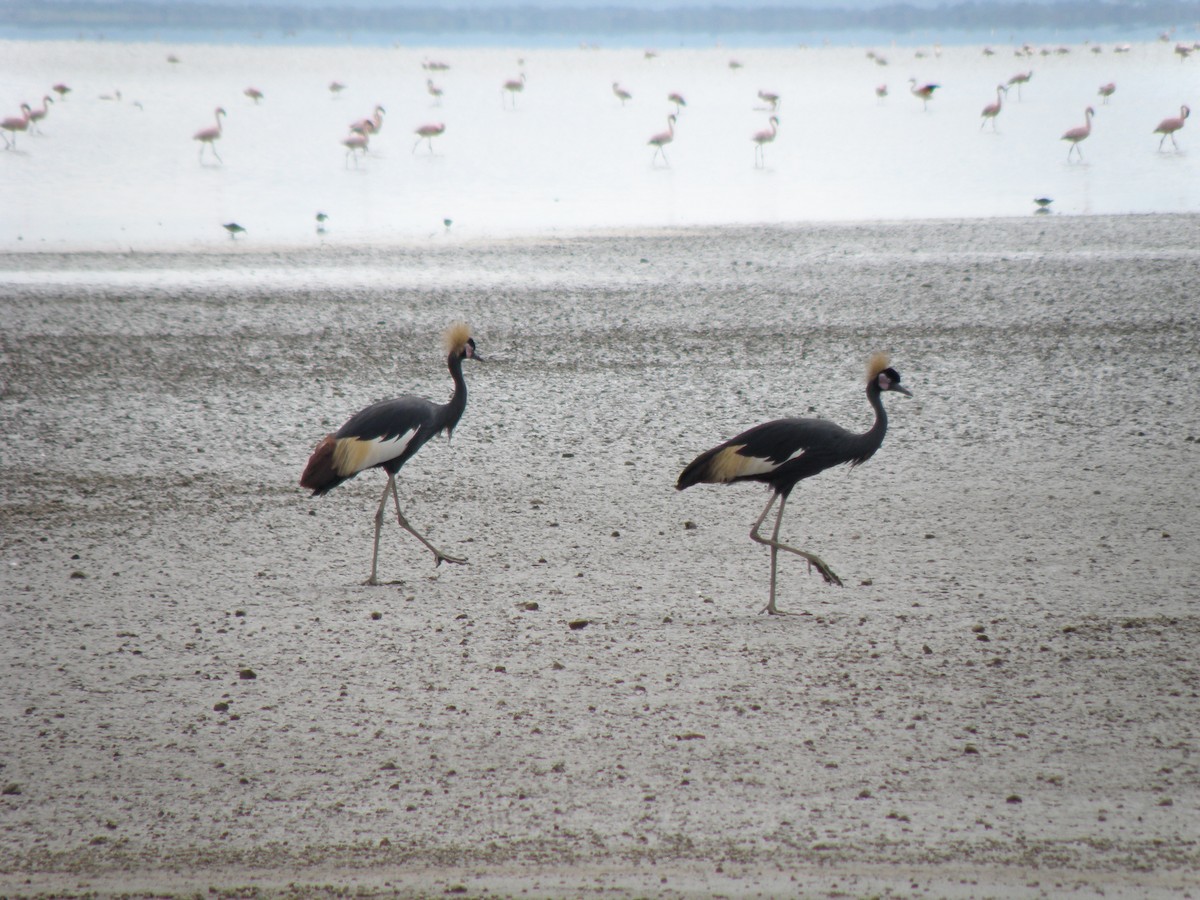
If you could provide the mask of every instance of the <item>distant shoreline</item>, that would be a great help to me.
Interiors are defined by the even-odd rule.
[[[170,244],[121,249],[96,245],[0,247],[0,285],[35,281],[42,284],[55,283],[55,272],[97,268],[106,273],[125,271],[191,272],[211,265],[225,270],[237,259],[258,274],[262,266],[298,271],[307,266],[358,266],[382,252],[427,254],[441,258],[513,248],[638,241],[711,240],[719,236],[738,241],[762,233],[816,236],[863,234],[887,235],[955,232],[961,253],[981,252],[974,239],[962,236],[1022,233],[1025,228],[1042,230],[1050,223],[1081,220],[1116,245],[1129,246],[1131,221],[1139,223],[1134,233],[1142,235],[1160,226],[1200,231],[1200,212],[1135,212],[1088,215],[1039,215],[967,218],[949,217],[902,219],[827,220],[764,224],[732,223],[728,224],[619,227],[479,235],[447,242],[411,237],[306,246],[290,243],[222,242],[190,245]]]
[[[741,9],[717,4],[703,8],[646,9],[628,5],[578,8],[531,3],[487,8],[377,7],[368,1],[346,8],[186,2],[154,3],[141,0],[0,0],[0,34],[15,37],[131,31],[174,32],[246,31],[309,40],[318,35],[376,34],[460,38],[464,36],[542,37],[551,36],[598,40],[648,36],[686,39],[778,35],[784,37],[870,31],[895,37],[922,32],[1007,33],[1021,34],[1031,32],[1096,34],[1110,30],[1171,30],[1176,24],[1200,21],[1200,2],[1167,2],[1135,5],[1068,0],[1051,4],[967,2],[924,8],[902,3],[884,3],[868,9],[804,9],[765,5]]]

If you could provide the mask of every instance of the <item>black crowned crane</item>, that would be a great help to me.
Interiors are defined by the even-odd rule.
[[[397,472],[431,438],[443,430],[450,436],[465,410],[467,394],[462,368],[463,359],[480,359],[468,325],[458,322],[450,326],[444,334],[447,365],[454,383],[453,394],[447,404],[437,404],[423,398],[407,395],[373,404],[356,413],[336,432],[328,435],[319,443],[308,461],[300,480],[301,486],[312,490],[314,496],[326,493],[364,470],[378,467],[386,471],[388,479],[375,514],[374,546],[371,572],[366,584],[377,585],[377,564],[381,527],[389,493],[394,500],[399,525],[419,540],[435,557],[435,566],[444,562],[462,564],[467,560],[441,552],[410,525],[401,511],[395,480]]]
[[[820,572],[827,584],[842,585],[841,579],[816,555],[779,542],[780,525],[788,496],[798,482],[833,466],[848,463],[852,468],[868,460],[881,446],[887,427],[887,418],[881,399],[882,391],[895,391],[911,397],[911,393],[900,384],[901,375],[890,366],[887,355],[878,353],[869,358],[866,396],[876,416],[873,426],[865,433],[856,434],[826,420],[806,418],[784,418],[758,425],[701,454],[686,467],[678,478],[676,489],[682,490],[698,483],[731,483],[750,480],[764,482],[774,489],[768,503],[752,527],[750,538],[771,548],[770,600],[764,611],[770,614],[780,614],[775,602],[777,553],[782,550],[801,556]],[[772,534],[768,540],[758,530],[778,498],[779,505]]]

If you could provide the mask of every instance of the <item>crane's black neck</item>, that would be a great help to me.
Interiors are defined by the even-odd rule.
[[[854,456],[850,461],[851,465],[855,466],[864,462],[872,456],[881,447],[887,428],[887,417],[881,397],[881,392],[877,379],[873,378],[868,384],[866,390],[868,401],[875,412],[875,422],[867,432],[857,436]]]
[[[445,431],[450,436],[460,419],[465,409],[467,398],[467,389],[462,370],[463,356],[456,352],[451,352],[447,358],[447,365],[454,383],[454,391],[448,403],[439,407],[436,432]]]

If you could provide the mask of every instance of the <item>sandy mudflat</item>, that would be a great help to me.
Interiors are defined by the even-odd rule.
[[[345,887],[357,895],[1143,897],[1200,896],[1200,303],[1200,217],[1057,218],[664,233],[274,252],[244,241],[201,254],[0,255],[0,627],[0,894],[314,895]],[[753,485],[672,490],[676,473],[695,453],[767,417],[814,414],[865,430],[864,360],[887,348],[916,398],[890,397],[891,429],[880,453],[861,469],[825,472],[796,492],[783,528],[793,543],[820,553],[847,583],[830,588],[795,559],[781,560],[780,617],[764,617],[769,555],[746,535],[766,496]],[[408,391],[441,399],[450,391],[437,336],[458,316],[469,318],[486,362],[467,366],[471,397],[455,439],[427,445],[400,480],[410,520],[469,566],[441,568],[393,523],[385,530],[380,587],[366,587],[373,511],[384,478],[371,472],[316,500],[295,484],[312,444],[368,401]]]

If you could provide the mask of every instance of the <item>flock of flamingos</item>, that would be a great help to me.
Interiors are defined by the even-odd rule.
[[[20,104],[20,115],[0,119],[0,134],[8,150],[16,149],[18,134],[38,131],[40,123],[46,118],[55,99],[48,92],[36,109],[29,102]],[[371,138],[381,131],[385,109],[377,105],[372,114],[349,124],[347,135],[340,141],[346,149],[346,163],[359,164],[359,158],[368,151]],[[766,127],[750,135],[756,167],[764,167],[765,147],[774,141],[778,133],[780,96],[773,91],[759,90],[757,96],[770,114]],[[687,104],[683,94],[671,91],[666,98],[676,109],[667,119],[667,129],[648,138],[646,146],[654,148],[651,165],[669,165],[665,149],[674,141],[677,116]],[[1033,76],[1032,69],[1014,74],[1006,83],[997,85],[995,100],[986,104],[980,112],[981,129],[990,123],[994,129],[1006,95],[1014,87],[1019,91]],[[196,131],[192,137],[199,145],[199,159],[203,161],[206,149],[218,164],[222,162],[216,146],[223,133],[224,108],[217,107],[214,124]],[[1080,145],[1091,135],[1094,107],[1088,106],[1084,112],[1084,124],[1067,129],[1060,138],[1069,144],[1068,159],[1083,159]],[[1159,151],[1163,150],[1167,139],[1178,152],[1177,135],[1191,112],[1185,103],[1177,115],[1164,118],[1153,131],[1160,136]],[[522,72],[518,77],[507,80],[500,86],[501,103],[515,108],[518,96],[526,88],[526,76]],[[445,132],[445,123],[421,124],[413,133],[417,136],[413,152],[424,142],[433,153],[433,140]],[[909,79],[909,92],[927,108],[941,85]],[[612,92],[623,106],[633,95],[618,82],[612,83]],[[1118,88],[1114,82],[1099,85],[1097,94],[1105,104]],[[1200,45],[1176,44],[1174,53],[1184,62]],[[429,75],[450,69],[447,63],[426,60],[422,65]],[[444,91],[428,76],[425,87],[437,105]],[[244,90],[244,95],[257,105],[265,98],[263,92],[252,86]],[[51,89],[61,103],[72,88],[60,82]],[[347,86],[334,80],[327,88],[335,98]],[[887,59],[870,50],[866,56],[880,66],[887,65]],[[1029,57],[1035,53],[1030,45],[1015,50],[1018,57]],[[874,90],[880,100],[888,96],[887,84],[880,84]],[[1044,55],[1070,52],[1067,48],[1039,51]],[[1129,44],[1115,46],[1113,53],[1129,52]],[[741,68],[741,63],[734,59],[729,62],[730,69]],[[116,96],[107,95],[101,99],[120,99],[119,91]],[[984,55],[993,55],[994,51],[984,47]],[[656,52],[647,50],[645,55],[651,59]],[[168,62],[178,62],[178,57],[168,56]],[[1092,52],[1101,52],[1096,45]]]

